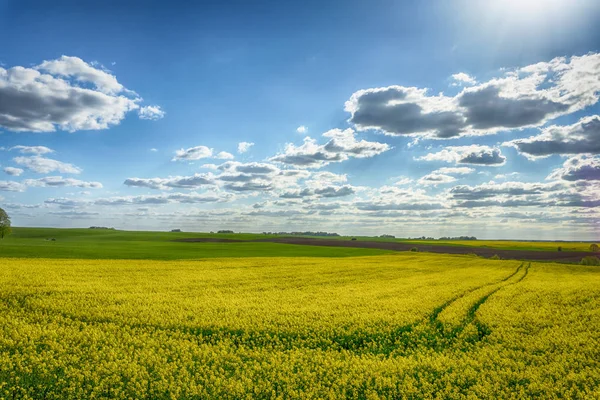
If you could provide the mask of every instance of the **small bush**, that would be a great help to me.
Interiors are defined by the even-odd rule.
[[[594,252],[598,252],[599,250],[599,246],[596,244],[591,244],[589,250],[590,248],[590,251]]]
[[[501,257],[496,254],[490,258],[493,260],[501,260]]]
[[[560,245],[558,248],[558,252],[562,252],[562,248]]]
[[[409,250],[412,252],[418,252],[418,248],[416,247],[414,247]]]
[[[358,239],[356,238],[351,238],[352,241],[356,241]]]
[[[583,258],[580,263],[581,265],[592,266],[600,266],[600,260],[598,257],[594,256],[587,256]]]

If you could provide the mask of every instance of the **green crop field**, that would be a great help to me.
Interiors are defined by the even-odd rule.
[[[299,257],[309,256],[322,257],[335,257],[380,255],[390,253],[384,250],[361,248],[324,247],[261,242],[253,241],[280,237],[275,235],[252,234],[248,233],[220,234],[213,233],[128,231],[97,229],[18,228],[13,228],[13,234],[0,241],[0,257],[63,258],[98,259],[147,259],[170,260],[232,257],[253,257],[276,256]],[[446,245],[466,247],[485,247],[510,250],[556,251],[559,245],[563,251],[589,251],[590,243],[580,242],[531,242],[509,241],[441,241],[409,240],[369,237],[355,237],[360,241],[377,241],[410,243],[416,245]],[[182,243],[173,241],[185,238],[204,238],[238,240],[242,242],[236,243]],[[326,237],[335,240],[349,240],[353,237]]]
[[[242,240],[264,239],[265,235],[253,234],[220,234],[165,232],[143,232],[94,229],[19,228],[14,228],[13,234],[0,241],[0,257],[61,258],[102,259],[148,259],[167,260],[227,257],[253,257],[276,256],[299,257],[307,256],[324,257],[338,257],[386,254],[386,251],[375,249],[320,247],[258,242],[222,243],[188,243],[174,242],[175,239],[188,238],[212,238]]]
[[[340,258],[284,257],[208,259],[192,261],[44,259],[4,258],[0,270],[0,398],[45,399],[129,399],[352,398],[356,399],[423,398],[461,399],[466,398],[600,398],[600,268],[575,265],[488,260],[470,257],[420,253],[399,253],[392,255]]]

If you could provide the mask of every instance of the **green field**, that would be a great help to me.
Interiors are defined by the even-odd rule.
[[[556,251],[559,246],[565,251],[590,251],[591,242],[548,241],[525,241],[503,240],[425,240],[394,238],[388,238],[361,236],[339,236],[337,237],[327,237],[328,239],[339,240],[351,240],[353,237],[360,241],[397,242],[414,244],[415,245],[437,245],[467,247],[476,247],[509,250]]]
[[[264,234],[224,234],[130,231],[82,229],[30,228],[13,228],[13,234],[0,241],[0,257],[107,259],[144,259],[167,260],[230,257],[254,257],[275,256],[298,257],[308,256],[323,257],[341,257],[386,254],[384,250],[355,248],[325,247],[252,242],[244,243],[187,243],[173,242],[173,239],[201,237],[243,240],[264,239]]]
[[[279,236],[247,233],[227,234],[218,234],[187,232],[159,232],[82,229],[22,228],[13,228],[13,234],[0,241],[0,257],[108,259],[149,259],[166,260],[234,257],[251,257],[274,256],[301,257],[305,256],[326,257],[337,257],[379,255],[390,253],[385,250],[353,248],[309,246],[259,242],[250,242],[254,240],[259,240]],[[509,241],[437,241],[409,240],[367,237],[358,236],[358,241],[383,241],[406,242],[416,245],[446,245],[468,247],[486,247],[511,250],[521,250],[556,251],[559,245],[563,251],[589,251],[590,243],[578,242],[531,242]],[[182,238],[215,238],[248,241],[248,243],[180,243],[172,240]],[[326,237],[335,240],[349,240],[353,237]]]
[[[361,399],[600,398],[600,268],[575,265],[488,260],[470,257],[407,252],[381,256],[336,258],[286,257],[209,259],[190,261],[45,259],[4,258],[0,270],[0,398],[13,399],[247,399]]]

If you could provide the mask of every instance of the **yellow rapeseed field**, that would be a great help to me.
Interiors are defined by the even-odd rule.
[[[0,259],[0,399],[89,399],[112,398],[135,399],[242,399],[265,398],[331,399],[434,398],[444,399],[509,398],[600,398],[600,268],[586,266],[487,260],[475,257],[410,253],[396,255],[349,258],[250,258],[183,261]]]

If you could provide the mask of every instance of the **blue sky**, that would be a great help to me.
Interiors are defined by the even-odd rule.
[[[315,2],[69,2],[0,1],[0,35],[6,38],[0,52],[0,201],[17,226],[76,226],[105,225],[125,229],[161,229],[261,231],[327,230],[350,234],[394,234],[398,236],[475,235],[482,238],[597,239],[600,200],[599,115],[600,77],[600,5],[593,1],[540,0],[475,2],[456,0],[412,2],[375,1]]]

